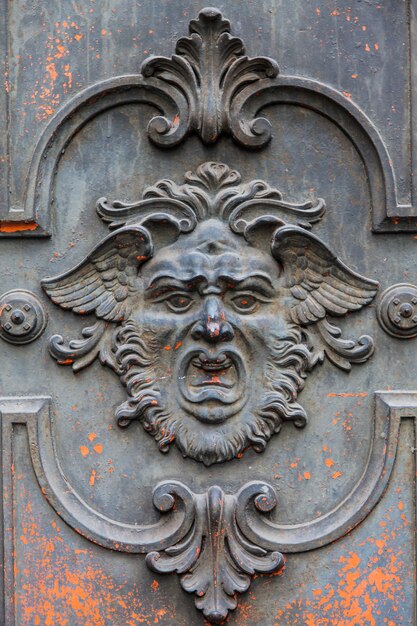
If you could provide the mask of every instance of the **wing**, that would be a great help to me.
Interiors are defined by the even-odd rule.
[[[272,254],[282,264],[289,289],[295,300],[295,304],[290,311],[291,317],[294,322],[303,325],[312,324],[328,315],[340,316],[352,311],[357,310],[370,303],[374,297],[379,286],[377,282],[364,277],[352,271],[333,254],[329,248],[313,235],[298,227],[284,226],[275,232],[272,243]]]
[[[43,288],[52,301],[65,309],[71,309],[74,313],[85,314],[95,312],[96,317],[115,322],[121,321],[129,316],[131,305],[131,296],[137,293],[136,283],[138,267],[152,256],[152,244],[148,231],[141,227],[126,227],[119,230],[107,237],[76,267],[57,277],[44,279],[41,284]]]

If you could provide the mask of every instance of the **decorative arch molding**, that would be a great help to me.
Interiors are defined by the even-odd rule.
[[[274,489],[269,485],[255,481],[247,484],[242,488],[242,505],[237,511],[237,519],[251,541],[266,543],[269,549],[289,553],[303,552],[318,549],[341,538],[365,519],[380,500],[388,484],[395,461],[401,419],[407,417],[417,418],[417,392],[394,391],[390,392],[376,392],[373,429],[367,462],[359,481],[346,498],[333,509],[320,517],[298,524],[282,525],[265,518],[258,523],[252,514],[254,502],[258,496],[263,497],[264,511],[272,511],[277,505],[277,499]],[[177,493],[177,500],[182,500],[182,505],[171,512],[173,522],[170,527],[159,522],[149,527],[125,524],[109,518],[86,503],[64,475],[56,451],[49,397],[33,398],[0,398],[0,410],[3,416],[3,428],[15,423],[26,425],[33,467],[42,492],[56,513],[79,534],[103,547],[123,552],[142,553],[155,549],[156,543],[161,543],[160,549],[164,549],[172,542],[187,534],[191,524],[188,520],[193,508],[191,491],[185,486]],[[159,507],[158,485],[155,505],[163,514],[172,509],[167,502]],[[168,481],[173,484],[180,485],[177,481]],[[168,493],[174,490],[166,487]]]
[[[366,167],[372,202],[372,223],[374,232],[416,230],[415,220],[409,214],[410,207],[397,204],[395,179],[389,154],[378,132],[366,115],[351,101],[336,90],[316,81],[292,76],[280,76],[277,63],[265,57],[248,58],[241,40],[230,35],[230,23],[215,9],[203,9],[197,19],[190,22],[190,37],[179,38],[173,58],[151,57],[142,64],[141,74],[120,76],[92,85],[67,102],[52,119],[44,131],[35,149],[28,173],[25,210],[12,212],[10,224],[27,224],[27,228],[0,228],[0,236],[50,236],[54,177],[62,154],[78,132],[96,117],[113,108],[128,104],[145,104],[154,106],[158,114],[151,119],[147,128],[149,139],[160,148],[173,147],[184,141],[189,134],[195,133],[206,143],[214,143],[222,133],[228,135],[246,149],[260,149],[271,140],[272,128],[269,120],[257,116],[270,105],[289,104],[306,108],[326,117],[342,131],[355,147]],[[197,38],[201,45],[195,48]],[[219,46],[223,54],[218,53]]]
[[[65,476],[58,459],[53,434],[53,421],[48,397],[0,398],[3,448],[3,487],[6,494],[13,494],[14,428],[24,426],[27,430],[29,450],[34,471],[42,493],[53,509],[73,530],[99,546],[121,552],[137,554],[145,553],[147,566],[160,573],[178,572],[185,591],[197,593],[196,605],[211,623],[220,623],[237,604],[235,593],[242,593],[248,589],[253,574],[277,571],[283,567],[282,553],[295,553],[318,549],[341,538],[363,521],[377,505],[388,485],[395,462],[401,420],[405,418],[417,419],[417,392],[399,391],[375,393],[374,427],[367,462],[361,477],[349,495],[332,510],[320,517],[300,524],[281,525],[271,520],[268,514],[279,504],[274,489],[267,483],[254,481],[244,484],[236,494],[225,493],[220,487],[212,486],[206,493],[194,493],[184,484],[175,480],[160,482],[153,491],[153,505],[160,513],[160,518],[156,523],[148,525],[131,524],[111,519],[85,502]],[[6,587],[13,588],[13,503],[4,508],[5,545]],[[214,565],[223,562],[222,580],[217,580]],[[206,537],[220,537],[222,541],[213,540],[207,545]]]

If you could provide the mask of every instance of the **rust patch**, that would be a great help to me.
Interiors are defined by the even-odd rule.
[[[9,233],[32,231],[36,230],[38,228],[38,224],[35,222],[22,222],[4,221],[0,221],[0,232]]]
[[[364,392],[359,392],[355,393],[328,393],[327,396],[330,397],[367,397],[368,395],[368,393]]]
[[[89,450],[87,446],[82,445],[81,447],[80,445],[80,451],[83,457],[85,457],[89,454]]]

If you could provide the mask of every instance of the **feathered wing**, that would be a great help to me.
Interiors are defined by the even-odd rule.
[[[57,277],[44,279],[41,285],[52,301],[65,309],[69,309],[76,313],[85,314],[94,312],[97,317],[106,320],[116,322],[124,320],[129,316],[131,305],[131,297],[137,292],[136,283],[138,267],[152,256],[152,244],[148,231],[142,227],[127,227],[119,230],[107,237],[76,267]]]
[[[272,244],[272,252],[275,258],[282,264],[288,287],[294,299],[294,305],[289,312],[294,323],[305,325],[311,324],[325,318],[326,314],[340,316],[352,311],[357,310],[370,303],[376,294],[378,287],[378,283],[353,272],[331,252],[331,250],[316,237],[299,227],[285,226],[275,232]]]

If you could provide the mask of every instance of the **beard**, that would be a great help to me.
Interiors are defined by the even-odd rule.
[[[211,425],[201,424],[197,419],[178,408],[176,412],[170,407],[164,406],[160,383],[164,377],[158,377],[158,369],[160,348],[156,331],[148,330],[141,332],[135,323],[129,319],[114,331],[112,348],[121,382],[126,388],[129,398],[115,410],[119,427],[126,427],[134,420],[140,421],[144,429],[154,437],[160,451],[166,453],[174,442],[182,455],[208,465],[241,457],[244,451],[251,447],[257,452],[262,452],[273,435],[279,432],[284,422],[289,421],[299,428],[304,427],[307,421],[307,416],[302,406],[295,401],[304,386],[307,375],[317,362],[305,331],[297,326],[290,327],[286,337],[273,337],[269,342],[263,396],[257,408],[242,410],[237,421],[229,420],[221,424]]]

